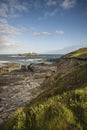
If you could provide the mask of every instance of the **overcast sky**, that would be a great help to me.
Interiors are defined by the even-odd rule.
[[[0,53],[14,53],[31,52],[29,51],[41,53],[46,52],[51,50],[55,50],[65,48],[69,46],[79,46],[79,44],[82,48],[84,45],[87,46],[87,0],[0,0]]]

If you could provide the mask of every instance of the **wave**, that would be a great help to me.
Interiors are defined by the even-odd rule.
[[[10,61],[0,61],[0,66],[4,66],[6,62],[7,63],[10,63]]]
[[[19,56],[18,55],[16,56],[14,55],[14,56],[10,56],[10,57],[14,57],[17,58],[17,57],[25,57],[25,56]],[[8,56],[9,57],[9,56]]]
[[[28,59],[25,61],[32,61],[30,62],[35,61],[40,61],[44,59],[41,58],[39,59]]]
[[[16,61],[23,62],[33,62],[42,61],[44,59],[20,59]]]
[[[0,61],[0,63],[7,63],[11,61],[9,61]]]

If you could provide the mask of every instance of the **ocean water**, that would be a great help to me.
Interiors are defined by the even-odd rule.
[[[35,63],[40,63],[44,61],[42,60],[49,59],[59,58],[63,55],[55,54],[41,54],[37,56],[29,56],[27,57],[23,56],[19,56],[16,54],[11,54],[9,55],[0,55],[0,65],[3,63],[8,62],[12,62],[20,64],[24,64]]]

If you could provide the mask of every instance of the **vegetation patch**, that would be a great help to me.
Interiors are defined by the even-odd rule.
[[[79,50],[66,55],[64,56],[67,58],[87,58],[87,48],[83,48],[79,49]]]

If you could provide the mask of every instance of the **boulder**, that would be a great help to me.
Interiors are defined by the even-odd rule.
[[[26,71],[27,70],[27,66],[25,65],[21,65],[21,70]]]

